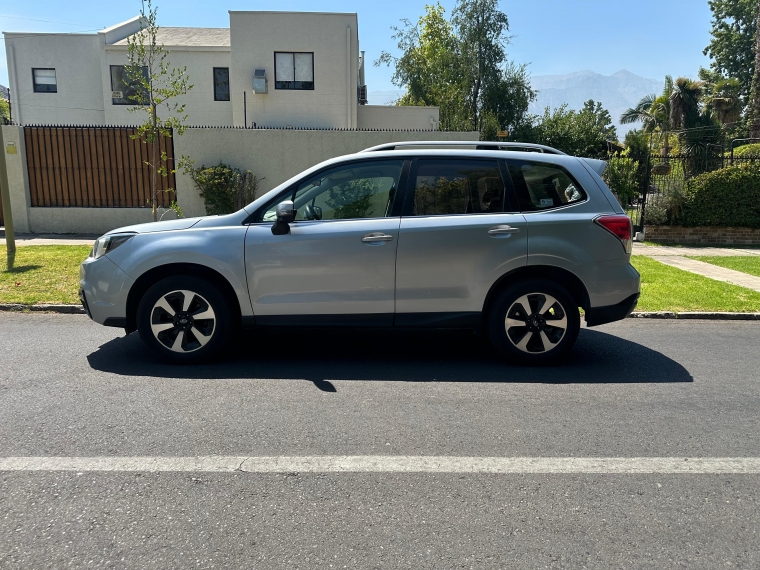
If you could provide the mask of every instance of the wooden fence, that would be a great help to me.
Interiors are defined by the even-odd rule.
[[[31,207],[102,207],[129,208],[150,207],[151,169],[144,163],[150,159],[152,145],[131,137],[137,133],[134,127],[24,127]],[[158,206],[168,207],[175,194],[164,190],[176,188],[174,174],[170,172],[168,177],[158,176]],[[167,169],[172,170],[174,163],[173,140],[169,137],[160,137],[158,153],[165,152],[167,156]]]

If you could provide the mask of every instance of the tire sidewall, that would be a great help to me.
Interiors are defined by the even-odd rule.
[[[229,303],[219,289],[209,282],[201,278],[190,276],[172,276],[161,280],[148,289],[140,301],[137,311],[137,328],[142,341],[163,358],[171,362],[180,363],[192,363],[210,359],[215,356],[227,346],[231,333],[233,322]],[[156,302],[166,294],[177,290],[188,290],[200,295],[207,301],[214,311],[216,318],[215,328],[210,341],[204,346],[197,350],[187,353],[178,353],[170,350],[156,339],[151,329],[151,313]]]
[[[500,353],[511,360],[525,363],[536,364],[552,363],[566,354],[576,342],[580,328],[580,316],[577,305],[572,296],[562,287],[550,281],[542,280],[522,281],[505,289],[496,298],[489,311],[487,327],[491,342]],[[523,352],[513,345],[507,336],[505,325],[505,320],[508,310],[519,297],[533,293],[542,293],[553,296],[562,306],[566,314],[568,325],[564,336],[558,345],[548,352],[535,354]]]

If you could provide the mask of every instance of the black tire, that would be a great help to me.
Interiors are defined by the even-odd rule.
[[[180,275],[162,279],[152,286],[141,298],[137,311],[137,328],[143,342],[163,358],[173,363],[194,363],[211,359],[227,346],[233,332],[234,325],[233,314],[229,302],[218,288],[204,279],[192,276]]]
[[[537,279],[520,282],[500,292],[490,307],[488,315],[487,328],[491,342],[501,354],[511,360],[532,364],[544,364],[554,362],[565,355],[576,342],[580,327],[580,316],[577,303],[564,288],[550,281]],[[519,326],[519,322],[525,322],[525,326]],[[526,301],[530,308],[524,306]]]

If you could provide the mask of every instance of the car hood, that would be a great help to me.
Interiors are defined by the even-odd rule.
[[[179,219],[155,222],[132,225],[119,228],[108,232],[108,234],[130,232],[139,234],[175,230],[182,230],[191,228],[204,218],[197,217],[195,218],[183,218]]]

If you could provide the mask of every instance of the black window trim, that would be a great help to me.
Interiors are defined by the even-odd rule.
[[[229,67],[212,67],[212,79],[213,93],[214,101],[227,102],[231,101],[231,91],[229,83],[230,82],[229,73]],[[217,98],[216,70],[226,69],[227,73],[227,99]]]
[[[57,93],[57,73],[56,68],[52,67],[32,67],[32,72],[33,93]],[[55,86],[55,90],[37,90],[37,85],[34,72],[38,70],[50,70],[54,71],[56,80]]]
[[[503,159],[505,166],[505,170],[511,186],[517,208],[515,211],[525,215],[532,214],[538,214],[546,212],[550,212],[565,208],[572,207],[589,202],[589,194],[583,185],[581,185],[568,169],[561,165],[554,162],[544,161],[535,161],[511,158],[509,159]],[[513,181],[509,169],[509,165],[510,161],[555,167],[563,171],[571,181],[583,194],[583,199],[573,202],[562,204],[548,208],[528,210],[523,210],[520,203],[517,186]]]
[[[517,211],[507,211],[507,203],[511,204],[509,188],[511,184],[511,179],[505,177],[504,166],[501,164],[504,160],[491,157],[481,157],[463,156],[459,157],[441,156],[430,156],[428,157],[417,157],[412,160],[411,171],[408,179],[402,217],[417,218],[472,215],[477,216],[510,213],[517,213]],[[492,163],[496,162],[502,181],[503,186],[502,203],[502,208],[500,212],[473,212],[469,214],[435,214],[413,215],[414,199],[418,166],[420,160],[439,160],[448,161],[465,160],[471,162],[488,162]]]
[[[315,78],[316,76],[314,58],[314,52],[302,51],[275,51],[273,56],[274,66],[274,81],[275,89],[285,91],[311,91],[315,90]],[[298,83],[295,80],[295,54],[310,54],[312,61],[312,76],[311,87],[308,88],[304,87],[279,87],[278,83]],[[294,58],[294,80],[291,82],[281,81],[283,82],[278,82],[277,77],[277,54],[293,54]],[[302,83],[309,83],[307,82],[299,82]]]
[[[352,221],[359,219],[376,219],[400,217],[408,185],[410,166],[410,160],[402,156],[365,158],[329,165],[297,180],[270,200],[266,202],[244,220],[243,225],[249,225],[258,224],[270,225],[274,222],[261,220],[264,213],[274,205],[289,198],[292,200],[300,184],[329,170],[339,167],[361,163],[365,164],[371,162],[398,160],[402,161],[402,168],[396,193],[390,215],[379,218],[360,218],[325,220],[299,220],[293,223],[333,222]]]

